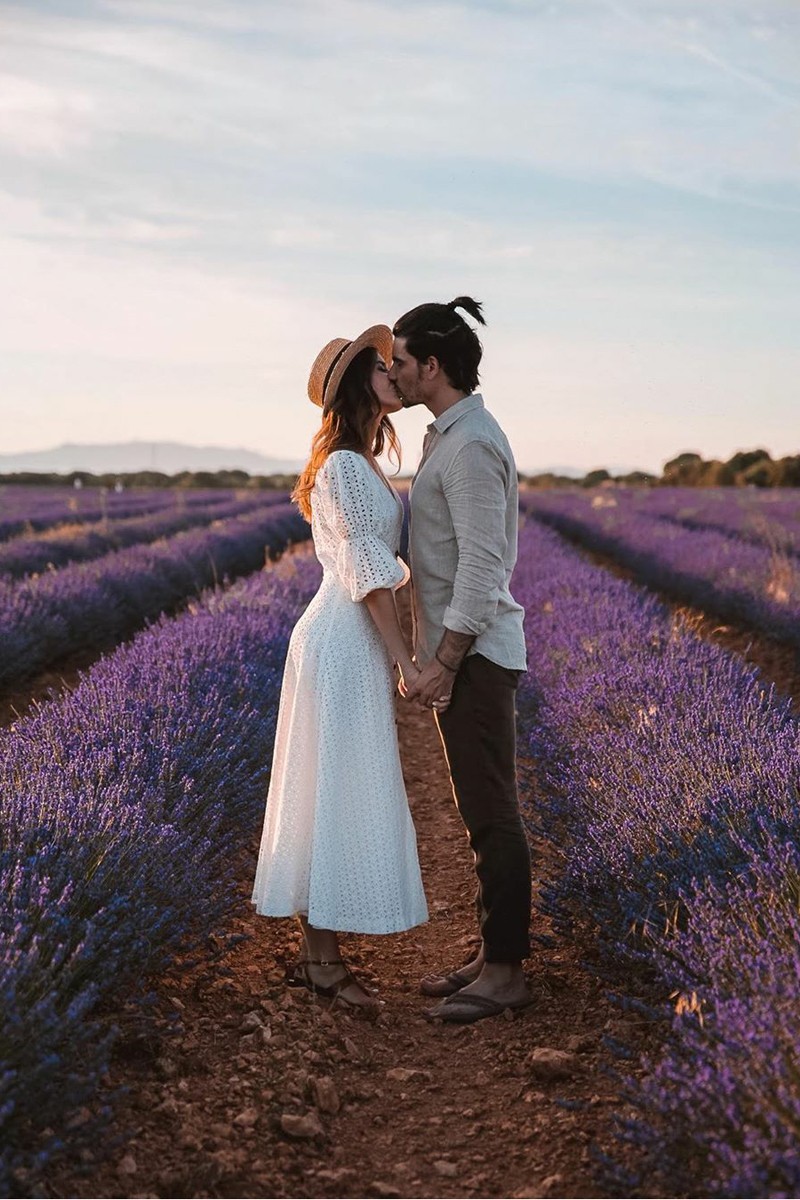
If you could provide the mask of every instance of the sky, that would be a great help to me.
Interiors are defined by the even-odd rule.
[[[396,317],[420,302],[471,294],[485,303],[481,389],[526,472],[556,466],[656,469],[685,449],[724,459],[740,448],[766,447],[774,456],[800,452],[800,342],[800,7],[795,0],[403,0],[35,0],[0,2],[0,451],[28,451],[71,441],[175,440],[255,449],[280,458],[303,460],[320,417],[305,395],[308,370],[322,344]],[[429,414],[415,410],[396,417],[407,471],[416,463]]]

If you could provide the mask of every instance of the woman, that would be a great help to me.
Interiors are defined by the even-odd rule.
[[[427,909],[419,871],[415,834],[401,772],[395,726],[393,661],[399,668],[401,687],[417,674],[398,622],[393,590],[407,582],[408,570],[396,557],[403,517],[402,503],[379,468],[377,458],[386,445],[397,454],[400,447],[388,416],[403,406],[387,375],[393,339],[389,328],[376,325],[351,342],[338,338],[324,347],[313,364],[308,385],[309,398],[322,408],[322,423],[292,498],[311,522],[315,551],[324,569],[321,586],[292,633],[283,681],[270,786],[252,901],[260,914],[273,917],[299,916],[306,952],[287,975],[288,982],[358,1007],[374,1008],[375,1000],[343,965],[337,932],[395,933],[426,921]]]

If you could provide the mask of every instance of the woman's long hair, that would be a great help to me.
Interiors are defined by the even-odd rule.
[[[355,357],[343,376],[331,405],[323,414],[322,423],[312,442],[310,457],[299,477],[291,497],[306,520],[312,519],[310,497],[319,469],[334,450],[347,449],[363,454],[370,451],[378,457],[388,445],[389,456],[400,466],[400,443],[390,419],[384,414],[379,424],[373,441],[370,446],[370,428],[380,407],[380,403],[371,383],[371,378],[377,359],[377,351],[368,346]]]

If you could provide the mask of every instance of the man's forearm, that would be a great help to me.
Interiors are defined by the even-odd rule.
[[[443,636],[435,653],[436,660],[454,674],[458,671],[461,663],[475,640],[475,635],[457,632],[446,628]]]
[[[407,698],[415,700],[424,707],[435,707],[441,712],[449,702],[457,672],[464,658],[475,639],[473,635],[456,632],[446,629],[433,658],[422,670],[417,678],[407,690]]]

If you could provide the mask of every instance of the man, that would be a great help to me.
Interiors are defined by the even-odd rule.
[[[425,1014],[449,1022],[468,1023],[531,1003],[521,965],[528,953],[531,892],[529,851],[519,812],[515,773],[515,690],[526,663],[522,609],[510,595],[509,582],[517,555],[517,473],[508,440],[476,391],[482,348],[475,331],[456,310],[462,309],[483,325],[482,306],[467,296],[444,304],[424,304],[403,315],[394,326],[393,362],[389,374],[406,408],[424,404],[435,418],[426,431],[422,458],[411,485],[410,554],[413,586],[415,658],[422,671],[405,696],[434,711],[449,767],[455,800],[474,853],[478,881],[477,906],[482,942],[478,956],[459,970],[422,979],[422,993],[443,998]]]

